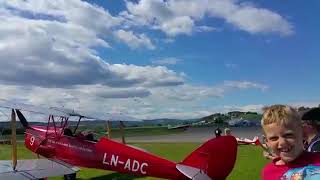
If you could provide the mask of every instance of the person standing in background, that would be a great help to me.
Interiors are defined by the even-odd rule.
[[[220,137],[222,133],[221,129],[218,127],[215,129],[215,135],[216,137]]]
[[[304,138],[304,146],[306,151],[313,152],[320,152],[320,135],[319,131],[320,119],[320,108],[311,108],[313,109],[309,110],[302,115],[302,126]]]
[[[231,136],[231,129],[229,128],[225,128],[225,130],[224,131],[226,136]]]

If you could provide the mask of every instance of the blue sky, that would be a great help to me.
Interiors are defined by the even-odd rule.
[[[78,109],[89,113],[114,112],[125,113],[138,118],[177,118],[186,119],[200,117],[217,112],[225,112],[233,110],[258,111],[265,105],[280,103],[298,106],[316,106],[320,103],[319,90],[320,70],[319,52],[320,29],[317,10],[320,6],[320,2],[314,0],[306,2],[297,1],[283,2],[272,0],[245,1],[235,0],[201,0],[197,1],[175,0],[100,1],[82,1],[72,0],[67,2],[61,1],[12,1],[0,3],[0,58],[1,70],[0,74],[1,98],[39,105],[52,106],[62,106]]]

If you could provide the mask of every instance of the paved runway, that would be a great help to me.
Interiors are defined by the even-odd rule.
[[[205,127],[201,128],[190,128],[187,130],[183,132],[175,134],[166,135],[148,136],[130,137],[126,137],[126,141],[129,142],[198,142],[202,143],[208,140],[213,137],[214,137],[214,133],[215,127]],[[231,127],[232,135],[236,136],[237,137],[244,137],[252,139],[255,136],[261,136],[262,132],[261,127]],[[221,127],[222,131],[224,130]]]

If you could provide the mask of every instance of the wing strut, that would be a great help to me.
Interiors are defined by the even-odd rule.
[[[120,131],[122,139],[122,143],[125,144],[126,144],[125,140],[124,131],[124,125],[123,121],[120,121]]]
[[[112,123],[109,121],[107,121],[107,129],[106,127],[107,132],[107,136],[110,140],[111,138],[111,131]]]
[[[77,129],[78,129],[79,124],[82,118],[82,116],[80,116],[76,126],[74,130],[73,134],[75,134]]]

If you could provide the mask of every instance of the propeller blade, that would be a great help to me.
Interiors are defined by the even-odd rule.
[[[12,108],[11,117],[11,129],[12,133],[11,137],[12,149],[12,164],[13,170],[15,170],[17,165],[17,151],[16,134],[16,115],[13,109]]]
[[[17,109],[15,110],[18,117],[21,123],[25,128],[29,128],[29,125],[26,119],[23,114],[22,114],[20,110]]]

